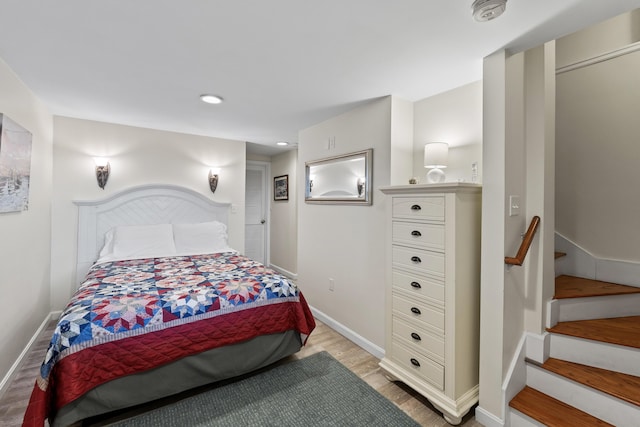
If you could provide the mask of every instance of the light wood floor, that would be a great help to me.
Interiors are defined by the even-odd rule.
[[[317,320],[317,326],[311,335],[306,346],[293,358],[302,358],[321,351],[326,351],[419,423],[423,426],[435,426],[444,427],[448,425],[439,412],[431,406],[427,400],[403,384],[388,381],[378,366],[379,360],[327,326]],[[33,349],[27,356],[23,365],[0,400],[0,425],[7,427],[20,426],[39,368],[55,324],[51,323],[34,345]],[[473,410],[465,417],[461,426],[470,427],[482,427],[480,423],[475,420]]]

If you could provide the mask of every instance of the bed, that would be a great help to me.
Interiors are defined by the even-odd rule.
[[[315,326],[310,310],[295,283],[263,265],[240,254],[227,245],[228,204],[216,203],[191,190],[176,185],[134,187],[105,200],[79,202],[77,277],[82,277],[77,291],[61,314],[43,362],[22,425],[43,426],[46,420],[54,426],[66,426],[89,417],[148,402],[203,385],[244,374],[266,366],[298,351]]]

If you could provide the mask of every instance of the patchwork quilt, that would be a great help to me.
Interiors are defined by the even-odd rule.
[[[30,426],[43,426],[46,418],[51,419],[55,411],[95,387],[113,379],[161,366],[177,359],[211,349],[248,340],[261,335],[295,330],[301,334],[303,344],[315,326],[309,307],[294,283],[257,262],[233,252],[213,254],[116,261],[94,265],[86,278],[61,315],[40,370],[23,423]]]

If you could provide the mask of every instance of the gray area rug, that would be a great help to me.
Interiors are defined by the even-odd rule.
[[[320,352],[304,358],[263,370],[256,374],[215,388],[111,425],[116,426],[154,426],[337,426],[419,426],[416,422],[326,352]]]

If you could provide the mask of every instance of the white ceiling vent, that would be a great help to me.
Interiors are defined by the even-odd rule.
[[[475,20],[479,22],[483,22],[491,20],[496,18],[504,12],[506,8],[506,4],[507,0],[475,0],[472,5],[472,13]]]

